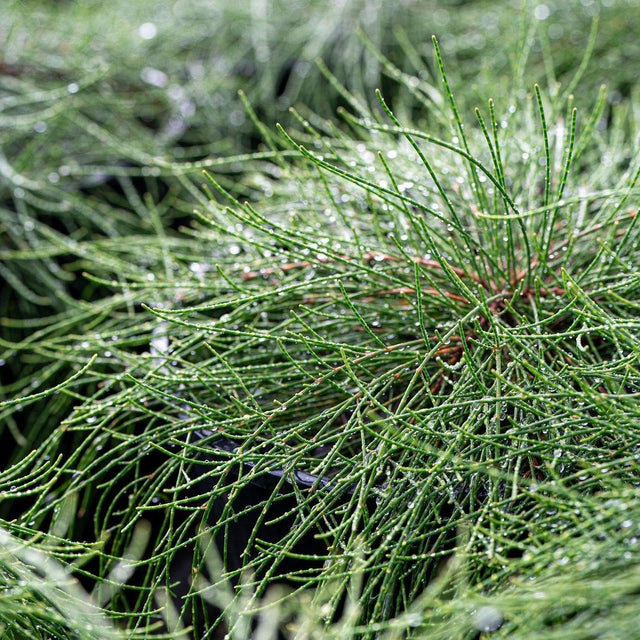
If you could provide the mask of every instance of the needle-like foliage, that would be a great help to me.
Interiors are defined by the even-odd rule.
[[[114,627],[131,636],[297,638],[473,638],[481,634],[549,638],[636,637],[638,575],[639,334],[638,207],[640,160],[633,102],[609,107],[604,89],[588,108],[576,110],[573,94],[587,66],[578,64],[575,79],[542,88],[526,77],[524,55],[513,62],[513,84],[468,90],[460,74],[448,74],[437,39],[419,77],[408,74],[363,37],[388,81],[401,87],[367,100],[320,64],[327,82],[343,102],[339,121],[292,110],[288,126],[272,129],[260,123],[249,100],[244,107],[264,138],[265,152],[235,162],[236,184],[215,160],[193,164],[144,155],[146,178],[163,177],[164,192],[140,194],[124,170],[119,203],[100,201],[115,217],[96,215],[91,234],[38,224],[39,244],[5,252],[11,267],[30,256],[45,273],[47,261],[63,255],[74,286],[58,285],[57,315],[11,323],[32,330],[20,340],[2,339],[3,359],[21,357],[42,369],[45,390],[28,389],[25,372],[0,401],[0,415],[31,452],[2,473],[6,534],[0,548],[22,550],[17,538],[40,545],[23,563],[68,568],[91,594],[92,604],[111,612]],[[57,423],[41,418],[23,433],[19,413],[38,406],[50,407]],[[190,225],[167,230],[165,220],[184,215],[195,205]],[[24,300],[44,293],[13,285],[14,294]],[[68,201],[88,215],[86,193]],[[54,613],[55,633],[68,636]],[[517,52],[534,47],[526,37]],[[37,598],[54,598],[45,588]]]
[[[575,93],[579,104],[589,104],[600,82],[608,80],[612,104],[628,98],[633,84],[637,44],[628,35],[638,23],[632,0],[616,0],[600,8],[578,0],[530,7],[521,18],[516,10],[493,11],[492,3],[405,2],[392,6],[386,1],[235,3],[217,3],[189,0],[159,6],[154,2],[18,2],[7,0],[0,8],[0,136],[0,275],[4,282],[0,295],[3,345],[13,344],[1,357],[0,380],[5,397],[25,395],[57,385],[70,375],[61,363],[14,347],[44,328],[47,332],[60,317],[84,318],[83,302],[99,300],[108,292],[80,276],[88,256],[95,274],[98,260],[114,272],[123,273],[121,238],[132,244],[154,244],[158,232],[167,237],[190,219],[197,193],[185,174],[197,175],[203,167],[216,171],[216,180],[239,197],[256,197],[245,181],[245,153],[260,148],[268,158],[272,154],[238,96],[240,89],[271,131],[276,120],[292,126],[289,104],[332,118],[337,105],[345,103],[340,82],[371,108],[377,109],[373,89],[381,86],[389,104],[424,127],[428,111],[414,97],[419,79],[432,80],[437,72],[426,33],[441,32],[450,67],[472,106],[494,94],[494,78],[527,73],[545,82],[554,101]],[[26,409],[19,422],[8,421],[18,458],[49,429],[48,416],[65,417],[71,403],[61,398],[45,412]],[[599,13],[599,37],[587,36],[591,20]],[[339,82],[327,82],[324,67],[328,67]],[[504,34],[510,35],[499,48],[493,45]],[[141,266],[155,270],[153,259]],[[609,117],[609,105],[603,103],[604,117]]]

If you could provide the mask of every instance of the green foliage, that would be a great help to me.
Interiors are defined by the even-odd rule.
[[[25,542],[11,535],[3,528],[0,532],[0,572],[3,595],[0,601],[0,629],[3,638],[19,640],[50,638],[71,638],[79,640],[100,640],[124,638],[124,633],[117,631],[105,614],[85,593],[72,575],[70,569],[60,565],[38,545]]]
[[[594,90],[612,56],[634,55],[634,43],[614,51],[609,43],[624,32],[625,2],[615,3],[599,20],[604,36],[582,34],[583,63],[561,48],[590,17],[574,3],[540,5],[524,12],[509,48],[471,38],[474,25],[487,23],[488,34],[518,20],[514,10],[489,14],[481,1],[455,10],[459,19],[425,57],[412,2],[402,9],[391,34],[391,4],[347,3],[340,14],[317,4],[274,6],[271,23],[261,3],[224,9],[187,1],[149,15],[147,3],[97,10],[90,2],[18,14],[9,2],[13,30],[5,56],[16,73],[5,73],[1,224],[2,313],[0,418],[17,446],[1,476],[3,535],[0,540],[0,575],[8,587],[7,611],[18,611],[21,637],[87,637],[277,638],[472,638],[491,633],[496,637],[633,638],[636,633],[639,415],[638,136],[630,81],[617,63],[613,94]],[[21,39],[27,15],[41,28],[49,66],[46,78]],[[195,109],[170,135],[178,91]],[[131,19],[98,41],[100,27],[127,11]],[[270,126],[280,106],[300,100],[281,126]],[[292,57],[298,78],[276,87]],[[182,81],[180,73],[197,63],[208,70]],[[433,24],[453,15],[454,9],[441,2]],[[251,126],[260,131],[261,147],[248,141]],[[64,50],[62,27],[77,29]],[[314,17],[295,33],[303,9]],[[231,116],[240,124],[235,134],[225,126]],[[12,624],[0,601],[0,624]],[[253,76],[237,70],[251,61]]]

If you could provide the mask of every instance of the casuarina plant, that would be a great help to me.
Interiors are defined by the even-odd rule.
[[[246,114],[264,139],[264,152],[241,161],[239,185],[233,186],[210,165],[204,175],[152,157],[147,170],[174,173],[178,203],[194,202],[191,224],[167,232],[152,193],[135,201],[152,220],[146,233],[117,234],[111,239],[52,237],[50,247],[63,247],[93,297],[54,317],[23,341],[4,346],[12,354],[36,354],[67,372],[57,384],[0,401],[0,412],[18,428],[17,408],[66,402],[65,416],[40,434],[38,446],[4,471],[5,539],[0,542],[45,581],[61,570],[74,577],[73,591],[108,632],[126,637],[359,638],[594,637],[634,638],[638,583],[638,319],[637,210],[640,163],[633,101],[610,106],[604,88],[588,108],[577,109],[572,93],[587,65],[567,85],[534,85],[525,73],[528,39],[519,46],[511,85],[499,82],[481,100],[457,87],[434,37],[432,61],[413,77],[377,51],[379,65],[404,100],[390,104],[379,90],[368,102],[323,66],[325,80],[341,98],[340,122],[292,109],[288,127],[266,127],[245,99]],[[65,612],[48,585],[29,596],[26,616],[33,621],[39,608]],[[81,637],[54,615],[55,632],[61,637]],[[6,570],[7,585],[19,576]],[[4,633],[18,633],[7,620]]]

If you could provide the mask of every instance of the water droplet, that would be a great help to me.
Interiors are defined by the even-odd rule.
[[[545,20],[549,17],[550,13],[549,7],[545,4],[541,4],[536,6],[534,10],[534,14],[535,18],[541,21]]]
[[[153,39],[157,34],[157,28],[155,24],[150,22],[147,22],[140,25],[138,29],[138,32],[141,38],[147,40]]]
[[[166,86],[168,82],[168,77],[165,73],[160,70],[154,68],[148,67],[144,67],[140,73],[141,79],[146,83],[150,85],[162,88]]]
[[[502,624],[503,620],[503,617],[500,611],[494,606],[483,606],[474,613],[473,618],[475,628],[482,632],[492,632],[498,630]]]

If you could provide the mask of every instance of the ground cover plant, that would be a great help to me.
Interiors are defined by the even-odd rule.
[[[571,72],[557,78],[550,33],[538,24],[564,9],[550,4],[498,16],[519,23],[513,42],[472,85],[461,34],[450,54],[434,41],[395,30],[397,48],[364,32],[357,41],[366,68],[353,86],[339,64],[318,65],[333,101],[289,111],[284,128],[266,123],[274,84],[265,83],[266,102],[238,99],[252,132],[231,159],[208,158],[210,148],[180,152],[161,125],[148,135],[133,118],[116,134],[96,117],[92,99],[76,114],[86,134],[69,153],[94,155],[57,180],[40,176],[53,160],[14,138],[6,146],[3,246],[3,391],[0,412],[12,445],[4,454],[0,564],[7,597],[0,604],[3,634],[14,638],[192,637],[443,637],[634,638],[638,581],[638,180],[640,165],[633,87],[621,65],[613,94],[589,88],[591,50],[605,60],[634,55],[634,48],[602,49],[622,23],[601,21],[603,41],[581,32],[584,58],[566,63]],[[113,76],[114,107],[127,119],[119,82]],[[461,16],[470,22],[485,10],[480,2]],[[89,184],[81,176],[99,169],[106,179]],[[180,132],[202,139],[205,123]],[[373,69],[383,91],[375,92],[366,69]],[[590,16],[575,7],[576,24],[586,24]],[[54,136],[48,154],[63,154]],[[366,5],[348,5],[358,18]],[[305,96],[301,82],[290,95]]]

